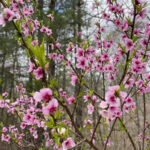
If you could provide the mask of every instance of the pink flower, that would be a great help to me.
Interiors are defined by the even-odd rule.
[[[46,143],[45,144],[46,147],[50,147],[48,146],[53,145],[53,143],[52,139],[47,139]]]
[[[125,101],[126,101],[126,105],[128,106],[132,105],[133,101],[133,99],[129,97],[127,97]]]
[[[84,56],[84,50],[82,48],[78,48],[77,51],[76,56],[77,58],[83,56]]]
[[[8,95],[8,94],[9,93],[5,92],[1,95],[6,98]]]
[[[54,16],[53,18],[52,14],[49,14],[46,16],[50,18],[53,23],[54,20]]]
[[[34,46],[38,45],[38,40],[34,40],[33,42],[32,40],[32,45]]]
[[[112,145],[111,144],[110,140],[108,140],[107,145],[108,146]]]
[[[42,32],[45,32],[46,34],[47,28],[45,26],[41,26],[43,27],[39,30]]]
[[[0,100],[0,108],[4,108],[5,107],[5,103],[4,100]]]
[[[105,118],[108,118],[108,114],[109,115],[107,110],[102,110],[101,112],[100,110],[100,115]]]
[[[52,92],[53,91],[49,88],[44,88],[40,90],[39,100],[41,98],[43,101],[48,102],[51,100]],[[37,97],[37,94],[36,95]],[[38,99],[37,98],[37,100],[38,100]]]
[[[71,104],[72,104],[75,100],[74,96],[70,96],[72,97],[67,98],[68,103]]]
[[[6,135],[2,134],[1,139],[2,141],[9,142],[10,138],[10,135],[8,134]]]
[[[107,108],[108,107],[108,103],[105,101],[101,101],[100,105],[98,106],[101,108]]]
[[[87,64],[87,59],[85,57],[81,57],[77,59],[78,63],[76,65],[77,68],[85,69],[88,63]]]
[[[145,74],[144,77],[145,75],[145,79],[149,81],[150,79],[150,74]]]
[[[131,49],[133,45],[133,41],[130,39],[126,39],[125,44],[128,49]]]
[[[120,100],[115,96],[115,92],[111,91],[107,91],[109,92],[106,92],[106,98],[105,96],[106,100],[106,101],[109,105],[110,103],[110,106],[114,106],[119,107],[120,105]]]
[[[95,95],[93,95],[92,99],[93,103],[95,103],[99,101]]]
[[[52,30],[51,29],[47,29],[46,33],[47,33],[48,36],[52,34]]]
[[[58,101],[56,99],[52,99],[47,105],[48,106],[43,106],[42,111],[44,115],[49,115],[51,113],[52,115],[55,111],[56,113],[56,109],[58,106]]]
[[[25,129],[27,125],[27,123],[22,122],[20,126],[22,129]]]
[[[145,38],[141,41],[141,45],[144,47],[147,45],[148,41],[149,40]]]
[[[60,42],[59,44],[58,42],[56,45],[57,48],[60,48],[61,46]]]
[[[91,104],[90,104],[87,106],[88,110],[88,114],[92,114],[94,111],[94,106]]]
[[[71,78],[71,83],[74,87],[75,85],[76,84],[78,79],[77,76],[73,75]]]
[[[43,74],[42,69],[43,68],[39,67],[35,70],[34,70],[33,74],[34,74],[36,79],[38,80],[43,77]]]
[[[34,95],[34,99],[35,99],[37,103],[41,101],[42,99],[41,93],[39,92],[35,92]]]
[[[67,140],[62,143],[63,150],[66,150],[75,146],[75,144],[73,140],[71,139],[73,138],[68,138]]]
[[[134,77],[133,77],[129,79],[125,82],[124,81],[125,85],[125,88],[128,88],[133,86],[135,81]],[[126,77],[126,79],[127,79],[127,78]]]
[[[86,101],[90,100],[90,98],[91,98],[89,94],[86,95],[82,98],[84,98],[84,102],[88,102]]]
[[[129,106],[126,104],[124,104],[123,108],[127,114],[128,112],[129,114]]]
[[[2,130],[4,133],[7,132],[7,128],[5,127],[3,127]]]
[[[4,8],[4,13],[5,19],[8,19],[6,20],[11,21],[15,15],[13,11],[8,8]]]
[[[3,16],[0,14],[0,26],[1,24],[3,28],[6,24],[6,22]]]
[[[30,114],[24,114],[23,117],[23,121],[30,124],[33,124],[35,120],[35,116]]]
[[[26,72],[32,72],[33,71],[35,66],[34,65],[32,62],[29,62],[29,70]]]
[[[125,20],[123,22],[123,30],[124,32],[128,30],[128,22],[129,21]]]

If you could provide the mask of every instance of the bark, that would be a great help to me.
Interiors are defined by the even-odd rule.
[[[49,79],[50,79],[54,78],[55,74],[56,66],[54,65],[56,65],[54,61],[52,59],[49,65]],[[56,2],[55,0],[51,0],[49,7],[51,13],[55,10],[55,6]],[[53,36],[55,39],[56,41],[57,38],[55,32],[53,32]],[[49,47],[49,53],[51,53],[51,50],[52,52],[50,45]],[[50,40],[50,42],[51,42],[51,41]],[[49,44],[49,43],[48,42],[48,44]]]
[[[76,114],[76,120],[77,126],[78,128],[82,128],[83,126],[83,103],[82,99],[78,99],[77,103]],[[82,28],[81,19],[81,0],[78,0],[77,4],[77,19],[78,17],[77,24],[77,31],[80,32],[81,32],[81,26]],[[79,82],[78,81],[75,87],[75,96],[77,97],[82,89],[81,88],[83,87],[81,87]],[[81,45],[79,45],[81,42],[81,38],[79,35],[77,40],[79,41],[77,41],[79,46]],[[78,148],[77,146],[77,150],[82,150],[82,146],[81,144]],[[81,70],[77,69],[78,74],[81,74]],[[76,37],[77,34],[76,31],[74,31],[74,36]],[[74,5],[74,10],[76,10],[75,6]],[[75,26],[76,24],[76,19],[75,20]],[[75,28],[73,29],[75,30]],[[74,17],[76,18],[75,16]]]
[[[6,58],[6,54],[4,53],[2,61],[2,66],[1,73],[1,77],[2,83],[0,85],[0,93],[4,92],[3,91],[3,82],[4,78],[5,64]]]

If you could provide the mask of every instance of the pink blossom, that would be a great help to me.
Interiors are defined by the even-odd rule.
[[[92,114],[94,111],[94,106],[91,104],[90,104],[87,106],[88,110],[88,114]]]
[[[10,139],[10,135],[8,134],[6,135],[2,134],[1,136],[1,140],[7,142],[11,142],[9,141]]]
[[[144,75],[146,80],[150,81],[150,74],[146,74]]]
[[[86,95],[82,98],[84,98],[84,102],[88,102],[86,101],[90,100],[90,98],[91,98],[89,94]]]
[[[101,101],[100,105],[98,106],[101,108],[107,108],[108,107],[108,103],[105,101]]]
[[[4,27],[6,23],[6,22],[3,16],[0,14],[0,26],[1,24],[3,28]]]
[[[56,45],[57,48],[60,48],[61,46],[60,42],[59,44],[58,42]]]
[[[128,30],[128,22],[129,21],[125,20],[123,22],[123,30],[124,32]]]
[[[107,103],[111,105],[112,106],[114,106],[119,107],[120,105],[120,101],[115,95],[114,96],[115,92],[109,91],[107,92],[106,93],[106,97],[105,98]]]
[[[71,104],[75,101],[75,97],[74,96],[70,96],[72,97],[67,98],[68,103]]]
[[[144,47],[147,45],[148,41],[149,40],[145,38],[141,41],[141,45]]]
[[[39,30],[42,32],[45,32],[46,34],[47,28],[45,26],[41,26],[43,27]]]
[[[71,139],[73,138],[68,138],[67,140],[62,143],[63,150],[66,150],[75,146],[75,144],[73,140]]]
[[[128,106],[132,105],[133,101],[133,99],[129,97],[128,96],[125,100],[127,105]]]
[[[6,20],[11,21],[14,17],[15,15],[13,11],[8,8],[4,8],[4,16]]]
[[[127,49],[131,49],[133,45],[133,41],[130,39],[126,39],[125,44]]]
[[[128,88],[133,86],[135,82],[135,81],[134,77],[133,77],[129,79],[127,78],[126,77],[127,81],[123,83],[125,83],[125,88]]]
[[[22,129],[25,129],[27,125],[27,123],[22,122],[20,126]]]
[[[41,93],[39,92],[35,92],[34,95],[34,99],[35,99],[37,103],[41,101],[42,99]]]
[[[88,65],[87,60],[85,57],[81,57],[77,59],[78,64],[77,62],[76,67],[78,68],[85,69],[87,66]]]
[[[108,118],[108,114],[109,115],[107,110],[102,110],[101,112],[100,110],[100,115],[105,118]]]
[[[76,57],[78,58],[82,56],[84,56],[84,50],[82,48],[78,48],[77,50]]]
[[[52,139],[47,139],[47,140],[45,144],[46,147],[48,147],[52,145],[53,145],[53,143]]]
[[[51,29],[47,29],[46,32],[48,36],[52,34],[52,30]]]
[[[34,40],[33,42],[32,40],[32,45],[34,46],[38,45],[38,40]]]
[[[37,100],[40,100],[40,97],[43,101],[48,102],[51,100],[52,93],[52,90],[49,88],[44,88],[40,90],[40,94],[39,99],[37,97]]]
[[[74,87],[75,85],[76,84],[78,79],[77,76],[73,75],[71,78],[71,83]]]
[[[5,92],[1,95],[6,98],[8,95],[8,94],[9,93]]]
[[[7,132],[7,128],[5,127],[3,127],[2,130],[4,133]]]
[[[4,100],[0,100],[0,108],[4,108],[5,107],[5,103]]]
[[[51,50],[54,50],[54,46],[55,48],[54,44],[51,44]]]
[[[32,72],[33,71],[35,66],[34,65],[32,62],[29,62],[29,70],[26,72]]]
[[[110,146],[111,144],[110,140],[107,141],[107,146]]]
[[[52,23],[54,20],[54,16],[53,18],[52,14],[48,14],[47,17],[51,19]]]
[[[39,67],[35,70],[34,70],[33,74],[34,74],[36,79],[38,80],[43,77],[43,74],[42,69],[43,68]]]
[[[48,106],[43,106],[42,109],[43,114],[46,115],[48,115],[51,114],[49,113],[54,114],[55,111],[56,113],[56,109],[58,106],[58,101],[57,100],[53,98],[47,105]]]
[[[95,103],[99,101],[95,95],[93,95],[92,99],[93,103]]]

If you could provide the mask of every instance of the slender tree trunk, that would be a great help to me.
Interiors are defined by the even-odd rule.
[[[56,66],[54,65],[56,65],[54,61],[52,59],[49,66],[49,79],[54,78],[55,74]],[[50,9],[51,14],[55,9],[55,5],[56,1],[55,0],[51,0],[49,7]],[[53,30],[53,35],[56,41],[56,38],[57,40],[56,34]],[[53,52],[52,51],[50,45],[49,48],[49,53]],[[48,44],[49,44],[49,43],[48,42]]]
[[[83,103],[82,99],[78,99],[77,103],[76,114],[76,120],[77,126],[78,128],[82,128],[83,126]],[[78,33],[81,32],[81,25],[82,27],[81,21],[82,23],[81,18],[81,0],[78,0],[77,3],[77,17],[75,17],[75,26],[76,24],[76,20],[77,22],[77,29]],[[75,94],[76,98],[78,96],[80,92],[82,87],[81,87],[79,82],[78,81],[75,87]],[[79,35],[77,41],[78,42],[78,46],[80,46],[81,41],[81,37]],[[77,150],[82,150],[82,146],[78,146],[80,147],[77,147]],[[81,74],[81,70],[79,69],[77,69],[78,74]],[[76,37],[77,33],[76,34],[76,29],[73,30],[75,30],[74,33],[74,37]],[[74,5],[74,10],[76,10],[76,8]],[[79,139],[77,136],[78,140],[79,140]]]
[[[136,108],[137,121],[136,123],[138,131],[137,130],[139,136],[140,133],[140,123],[139,116],[139,112],[138,108],[139,110],[139,106],[137,94],[136,92],[135,96],[136,106],[137,110]],[[139,150],[141,150],[141,145],[139,141],[138,144]],[[136,89],[135,88],[135,90],[136,90]]]
[[[9,93],[11,98],[13,98],[14,94],[13,96],[14,92],[14,73],[16,64],[17,54],[17,50],[16,50],[14,55],[13,58],[13,66],[12,70],[13,72],[11,81],[10,92]]]
[[[3,91],[3,82],[4,78],[5,64],[6,58],[6,54],[4,53],[2,61],[2,65],[1,74],[1,79],[2,81],[0,85],[0,93],[4,92]]]

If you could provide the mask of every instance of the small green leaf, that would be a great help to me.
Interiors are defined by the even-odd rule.
[[[2,79],[0,77],[0,85],[2,83]]]
[[[86,50],[89,44],[89,40],[86,40],[88,41],[84,44],[83,49]]]
[[[46,126],[50,128],[53,128],[53,126],[51,122],[46,122]]]
[[[7,5],[9,8],[10,4],[10,0],[6,0]]]

